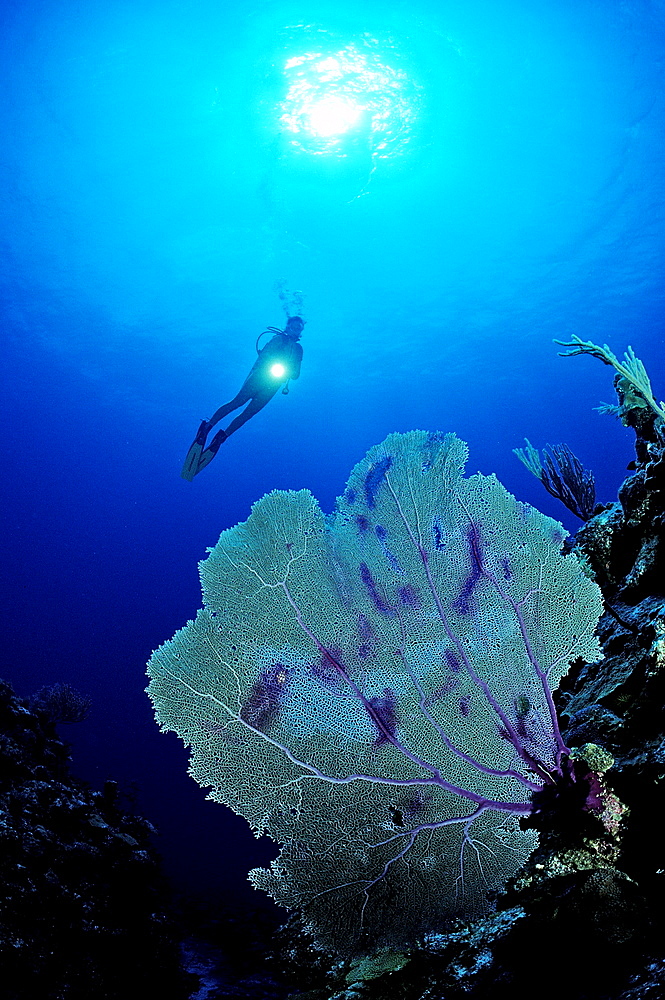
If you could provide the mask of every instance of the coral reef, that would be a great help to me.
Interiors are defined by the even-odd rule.
[[[144,820],[121,811],[116,783],[109,781],[99,793],[70,777],[68,748],[57,736],[55,719],[65,710],[66,722],[79,715],[86,702],[63,687],[38,694],[33,704],[15,696],[10,686],[0,681],[0,962],[3,1000],[40,996],[40,1000],[117,1000],[141,996],[159,996],[172,1000],[184,1000],[197,980],[181,971],[176,928],[169,917],[159,869],[151,843],[151,826]]]
[[[29,700],[28,704],[31,711],[43,714],[46,720],[56,723],[72,724],[83,721],[87,718],[91,705],[91,699],[76,690],[67,684],[58,683],[53,685],[40,688]]]
[[[605,657],[591,664],[575,663],[555,696],[563,731],[577,779],[564,796],[541,798],[531,820],[540,828],[540,847],[496,899],[496,912],[426,937],[391,969],[387,954],[371,976],[358,963],[324,967],[295,921],[285,927],[279,955],[293,968],[298,1000],[457,1000],[514,997],[516,990],[559,989],[571,1000],[640,1000],[665,995],[664,927],[662,901],[665,890],[661,817],[665,812],[665,451],[660,406],[642,398],[645,381],[631,351],[626,372],[619,372],[615,380],[619,404],[614,411],[636,434],[636,459],[615,503],[597,512],[576,534],[573,550],[601,586],[607,609],[597,629]],[[601,790],[603,810],[585,809]],[[308,981],[302,972],[307,965],[313,971]],[[604,363],[613,364],[602,348]]]
[[[574,555],[562,555],[562,525],[517,500],[492,476],[463,476],[467,446],[454,436],[417,432],[390,435],[355,467],[333,517],[325,519],[311,494],[274,492],[255,504],[249,521],[226,531],[201,567],[204,606],[195,619],[151,657],[149,692],[162,728],[175,730],[192,749],[191,773],[211,794],[284,846],[271,868],[252,871],[250,879],[288,909],[302,909],[321,946],[338,955],[367,957],[383,947],[403,948],[453,915],[477,915],[488,908],[488,891],[502,886],[532,852],[537,840],[536,825],[519,822],[533,811],[532,794],[550,787],[560,798],[584,783],[569,763],[551,696],[572,659],[596,660],[601,650],[593,634],[602,609],[601,595]],[[589,809],[602,808],[600,792]]]

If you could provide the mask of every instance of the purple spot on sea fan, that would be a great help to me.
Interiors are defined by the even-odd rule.
[[[439,449],[439,445],[445,440],[445,434],[438,432],[430,432],[427,437],[425,448],[427,454],[422,463],[421,468],[423,472],[429,471],[432,467],[435,456]]]
[[[585,776],[584,780],[587,784],[588,790],[585,803],[583,807],[584,811],[600,812],[605,808],[606,802],[606,794],[602,779],[597,773],[590,771]]]
[[[408,584],[399,588],[398,591],[399,600],[403,606],[415,610],[420,610],[421,606],[420,598],[418,593],[412,585]]]
[[[373,464],[365,476],[364,487],[365,498],[368,508],[373,509],[376,505],[376,497],[377,493],[386,473],[392,464],[392,456],[385,456],[384,458]]]
[[[385,688],[382,696],[375,696],[368,700],[371,719],[377,729],[378,734],[375,743],[377,747],[396,739],[397,721],[397,702],[394,692],[388,688]]]
[[[368,591],[374,605],[379,612],[392,618],[396,612],[389,606],[379,591],[370,570],[366,564],[362,561],[360,568],[361,579]]]
[[[468,614],[470,610],[470,602],[477,584],[482,575],[483,569],[483,561],[481,545],[480,526],[472,523],[467,532],[467,539],[469,550],[470,570],[458,597],[452,605],[455,610],[464,615]]]
[[[375,534],[380,543],[384,555],[390,564],[393,570],[399,575],[403,575],[403,570],[394,554],[388,547],[386,540],[388,536],[388,530],[383,526],[378,523],[375,527]]]
[[[370,523],[368,518],[364,515],[356,515],[356,524],[360,532],[363,533],[369,529]]]
[[[420,815],[430,807],[433,797],[431,793],[427,792],[420,792],[410,796],[405,796],[400,798],[395,804],[388,807],[393,825],[397,827],[404,827],[411,824],[414,818]]]
[[[436,550],[441,550],[444,548],[443,531],[440,519],[438,516],[433,519],[432,530],[434,543]]]
[[[361,638],[366,640],[376,638],[372,627],[367,617],[362,613],[358,613],[358,631]]]
[[[458,677],[450,676],[425,700],[425,707],[429,707],[448,695],[459,686],[460,681]]]
[[[515,728],[515,731],[522,741],[526,742],[527,741],[532,740],[532,736],[528,731],[524,718],[518,718],[514,728]]]
[[[254,683],[247,699],[242,706],[239,714],[241,719],[256,729],[264,732],[272,726],[285,697],[288,688],[289,678],[289,671],[280,663],[276,663],[261,673]]]
[[[199,724],[204,733],[208,735],[210,739],[227,748],[234,747],[242,747],[242,741],[238,735],[228,730],[224,723],[216,723],[211,720],[200,720]]]
[[[466,718],[469,714],[470,710],[470,694],[459,699],[459,709],[462,716]]]
[[[433,798],[432,792],[426,791],[420,791],[410,796],[406,796],[399,800],[398,804],[404,816],[410,819],[421,814],[431,805]]]
[[[198,722],[200,728],[208,734],[222,738],[228,735],[228,719],[224,722],[208,719],[199,719]],[[235,742],[239,742],[237,738]]]
[[[351,487],[347,487],[345,492],[344,497],[346,501],[350,505],[354,503],[357,497],[356,491]]]
[[[376,638],[370,622],[364,614],[360,613],[358,616],[358,634],[361,641],[358,648],[358,654],[361,659],[365,659],[372,653]]]
[[[459,660],[456,654],[450,649],[445,649],[444,655],[448,668],[454,673],[459,673],[462,668]]]
[[[509,582],[512,578],[513,574],[510,565],[509,558],[506,556],[501,559],[501,565],[504,579]]]

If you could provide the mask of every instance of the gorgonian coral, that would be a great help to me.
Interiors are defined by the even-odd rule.
[[[204,606],[195,619],[154,653],[149,665],[151,696],[161,728],[175,730],[191,749],[191,774],[217,799],[245,817],[257,835],[267,832],[283,849],[271,868],[252,871],[251,879],[286,907],[300,907],[321,945],[347,955],[406,943],[450,914],[482,912],[490,891],[516,871],[535,845],[536,834],[518,822],[532,812],[532,793],[566,779],[567,757],[551,695],[572,660],[601,656],[594,629],[603,608],[599,588],[583,573],[575,556],[561,554],[562,526],[511,496],[493,476],[462,476],[468,449],[454,434],[392,434],[354,469],[333,518],[326,518],[309,492],[273,492],[255,504],[248,521],[224,532],[201,568]]]

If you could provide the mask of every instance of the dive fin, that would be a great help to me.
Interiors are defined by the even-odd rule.
[[[217,453],[221,444],[226,441],[227,435],[225,431],[221,430],[213,437],[209,447],[204,450],[201,454],[198,461],[198,466],[194,474],[200,471],[210,463]]]
[[[204,447],[207,434],[208,426],[207,421],[203,420],[200,426],[196,436],[187,454],[181,473],[182,478],[191,482],[201,467],[200,462]]]

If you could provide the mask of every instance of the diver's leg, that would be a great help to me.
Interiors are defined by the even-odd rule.
[[[230,401],[219,408],[213,415],[208,423],[209,430],[222,419],[234,410],[242,406],[250,400],[251,396],[251,392],[244,384],[235,397]]]
[[[228,437],[236,431],[245,423],[265,406],[275,394],[278,387],[263,393],[255,395],[250,401],[246,408],[232,421],[226,431],[226,437]]]
[[[277,391],[277,387],[251,398],[247,407],[231,423],[227,429],[218,431],[211,441],[209,446],[201,453],[196,470],[191,476],[196,475],[212,461],[221,446],[226,440],[233,433],[266,405]]]

